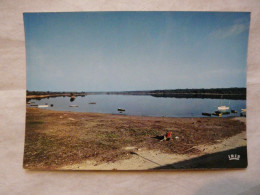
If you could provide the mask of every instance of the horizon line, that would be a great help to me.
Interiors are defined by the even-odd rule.
[[[220,87],[218,88],[182,88],[162,89],[158,89],[142,90],[118,90],[102,91],[89,91],[79,90],[75,91],[69,90],[59,90],[61,91],[57,90],[58,91],[50,90],[32,90],[26,89],[26,91],[30,91],[43,92],[48,92],[46,91],[53,92],[131,92],[135,91],[136,93],[136,91],[140,92],[145,91],[149,91],[166,90],[189,90],[193,89],[191,90],[198,89],[228,89],[241,88],[245,88],[245,89],[248,87]]]

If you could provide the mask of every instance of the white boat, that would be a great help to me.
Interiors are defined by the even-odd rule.
[[[78,105],[71,105],[68,107],[78,107]]]
[[[229,107],[225,106],[219,106],[218,109],[220,111],[224,111],[229,110]]]
[[[218,111],[221,111],[219,112],[223,111],[222,112],[225,111],[229,110],[230,108],[231,107],[223,106],[218,106]],[[223,96],[221,97],[221,101],[220,105],[222,105],[222,100]],[[230,106],[230,102],[229,100],[229,104]]]
[[[44,108],[48,107],[48,105],[38,105],[38,108]]]
[[[245,117],[246,117],[246,109],[241,109],[241,111],[240,116]]]

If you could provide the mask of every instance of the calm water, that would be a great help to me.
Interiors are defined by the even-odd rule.
[[[90,95],[83,97],[78,97],[71,103],[69,97],[59,97],[46,99],[36,100],[31,100],[31,102],[36,102],[32,104],[42,105],[46,103],[55,105],[53,107],[43,108],[40,109],[45,109],[65,111],[86,112],[109,113],[116,114],[120,114],[116,109],[121,108],[127,110],[121,114],[129,115],[150,116],[180,117],[202,117],[202,112],[207,112],[211,113],[217,110],[217,107],[221,104],[221,100],[217,99],[202,99],[170,98],[158,98],[150,96],[117,95]],[[246,108],[246,100],[222,100],[222,105],[229,106],[230,108],[238,111],[237,114],[224,115],[227,116],[239,116],[240,112],[242,108]],[[78,107],[69,107],[69,105],[78,105]],[[96,104],[88,104],[91,102],[96,102]]]

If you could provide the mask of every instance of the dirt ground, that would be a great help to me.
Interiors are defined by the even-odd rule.
[[[61,167],[60,169],[65,170],[144,170],[157,168],[159,166],[164,166],[170,164],[176,163],[182,161],[189,160],[199,156],[195,154],[169,154],[154,150],[150,150],[133,147],[129,147],[125,150],[130,150],[133,152],[130,159],[121,160],[111,163],[105,163],[97,164],[95,160],[86,160],[80,163]],[[242,146],[246,146],[246,135],[245,131],[229,138],[225,139],[217,144],[207,145],[200,145],[194,147],[200,150],[200,155],[211,154],[240,147]]]
[[[24,154],[24,168],[35,169],[84,169],[86,170],[105,169],[109,170],[114,169],[122,170],[129,169],[129,170],[148,169],[170,163],[188,159],[208,153],[225,150],[236,146],[246,145],[245,131],[246,129],[245,118],[234,120],[234,118],[179,118],[128,116],[107,114],[66,112],[45,110],[36,108],[27,108],[26,123],[25,151]],[[164,135],[167,131],[171,131],[173,139],[169,141],[159,141],[159,136]]]

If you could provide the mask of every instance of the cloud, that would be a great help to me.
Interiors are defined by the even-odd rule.
[[[215,30],[210,33],[210,37],[213,37],[219,39],[223,39],[227,38],[231,36],[235,36],[240,34],[248,29],[249,27],[247,23],[237,23],[231,26]]]

